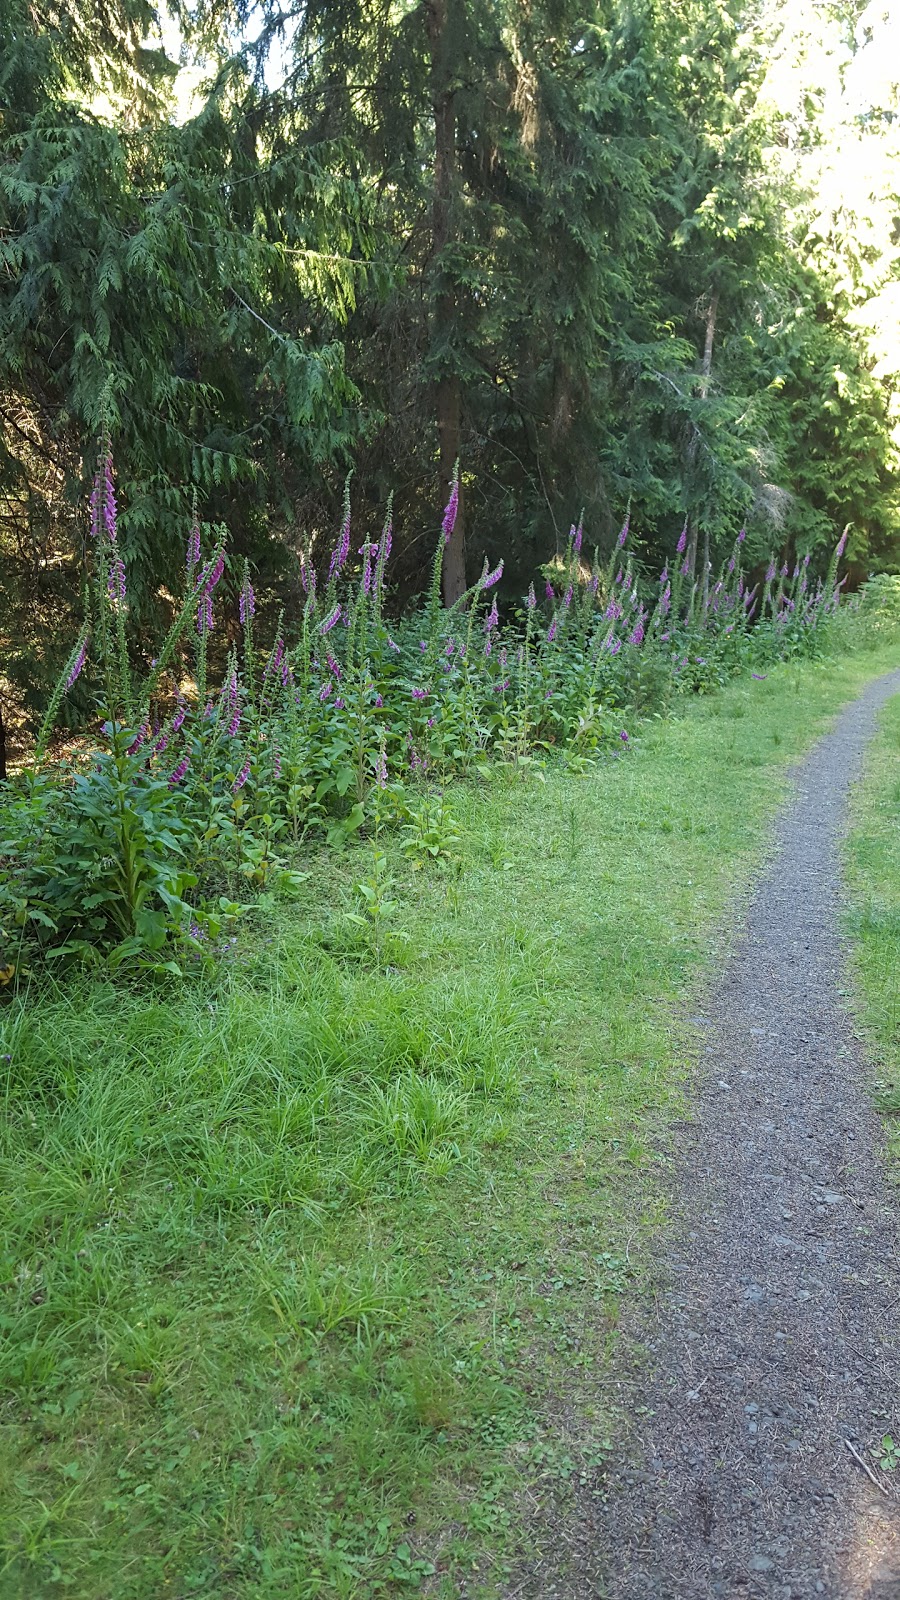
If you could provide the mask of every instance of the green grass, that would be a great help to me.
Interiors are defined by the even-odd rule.
[[[219,976],[150,993],[98,981],[33,991],[0,1011],[0,1079],[4,1086],[0,1335],[0,1597],[155,1600],[162,1596],[247,1600],[498,1594],[509,1561],[527,1548],[531,1504],[551,1501],[564,1516],[568,1485],[600,1486],[616,1412],[605,1383],[623,1295],[639,1292],[646,1238],[664,1219],[658,1179],[692,1044],[679,1002],[707,979],[717,941],[763,843],[790,764],[865,679],[894,663],[897,652],[780,669],[691,706],[682,720],[648,725],[627,755],[581,772],[553,768],[524,781],[510,771],[448,797],[461,841],[443,868],[416,871],[391,840],[380,868],[369,845],[314,860],[302,903],[246,934]],[[387,907],[378,938],[345,915],[376,895]]]
[[[851,905],[847,923],[853,943],[858,1006],[876,1068],[876,1099],[887,1117],[888,1145],[895,1162],[895,1175],[900,1182],[900,1059],[900,836],[900,696],[889,701],[880,717],[878,734],[869,747],[862,781],[853,797],[851,833],[847,850],[847,871]]]

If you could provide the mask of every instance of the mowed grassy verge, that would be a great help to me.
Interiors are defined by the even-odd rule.
[[[850,899],[847,927],[852,941],[858,1010],[873,1054],[876,1100],[886,1115],[886,1129],[895,1179],[900,1182],[900,915],[900,695],[888,702],[879,719],[879,730],[868,751],[862,781],[854,793],[851,808],[851,832],[846,851],[847,876]]]
[[[708,973],[717,930],[760,854],[791,763],[866,679],[896,663],[897,652],[772,671],[691,706],[681,720],[648,725],[626,754],[580,773],[556,768],[526,780],[507,772],[448,796],[460,838],[455,866],[415,872],[389,840],[386,934],[369,940],[345,915],[355,882],[377,879],[371,845],[314,861],[303,901],[245,935],[218,977],[150,993],[97,982],[34,990],[0,1012],[3,1101],[0,1351],[0,1597],[156,1600],[162,1595],[238,1600],[497,1595],[527,1536],[528,1509],[575,1483],[601,1488],[612,1417],[603,1391],[621,1297],[639,1288],[643,1240],[662,1219],[658,1174],[666,1120],[678,1102],[688,1038],[676,1005]]]

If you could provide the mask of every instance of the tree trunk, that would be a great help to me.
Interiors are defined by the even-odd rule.
[[[451,238],[456,178],[456,119],[454,67],[449,46],[448,9],[453,0],[427,0],[426,7],[430,53],[431,93],[435,135],[432,212],[432,272],[435,283],[431,314],[431,350],[439,353],[444,368],[436,382],[435,400],[439,447],[439,472],[445,494],[460,454],[462,398],[459,374],[449,369],[454,357],[452,338],[456,310],[453,290],[440,282],[443,271],[442,256]],[[451,605],[465,592],[465,505],[461,485],[455,528],[443,560],[443,597],[446,605]]]
[[[687,555],[691,582],[699,581],[699,589],[704,609],[708,603],[710,561],[709,556],[710,542],[708,525],[703,530],[701,573],[697,574],[697,555],[699,530],[695,517],[690,517],[689,524]],[[718,303],[718,290],[711,290],[707,313],[704,347],[700,373],[699,397],[707,399],[711,377],[712,360]],[[696,460],[698,445],[698,435],[696,429],[689,448],[689,462],[692,470]]]

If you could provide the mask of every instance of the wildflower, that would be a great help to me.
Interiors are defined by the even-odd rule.
[[[810,553],[807,553],[804,558],[803,563],[803,567],[808,567],[810,560]]]
[[[194,569],[199,563],[201,558],[200,537],[200,529],[196,513],[196,503],[195,503],[193,519],[188,538],[186,557],[186,566],[189,583]]]
[[[619,738],[625,743],[629,743],[629,736],[626,730],[620,730]]]
[[[455,642],[452,636],[449,636],[446,642],[445,649],[445,654],[449,659],[453,655],[455,648]]]
[[[669,577],[667,564],[664,564],[659,580],[660,587],[664,587],[669,581]]]
[[[151,750],[151,755],[162,755],[167,748],[170,740],[170,736],[169,732],[163,732],[156,740]]]
[[[384,789],[387,785],[388,777],[386,755],[386,745],[383,737],[381,744],[375,770],[376,780],[378,787]]]
[[[386,520],[378,551],[377,564],[382,570],[389,557],[392,545],[392,521],[390,517]]]
[[[458,469],[455,468],[452,479],[449,498],[442,521],[442,530],[445,546],[449,545],[454,529],[457,518],[459,502],[459,490]]]
[[[844,553],[849,533],[849,524],[843,532],[838,543],[835,553],[835,557],[836,561],[840,561]]]
[[[345,709],[345,703],[342,698],[337,697],[334,702],[334,709],[339,710]]]
[[[136,754],[145,740],[149,731],[149,724],[145,723],[138,731],[134,739],[127,749],[125,754],[130,755]]]
[[[595,574],[591,579],[588,585],[588,591],[592,596],[596,596],[599,585],[599,575]]]
[[[376,694],[374,701],[375,708],[383,708],[383,698],[381,694]]]
[[[576,556],[580,556],[583,540],[583,528],[582,519],[580,519],[577,527],[573,529],[574,539],[574,549]]]
[[[239,791],[245,784],[250,773],[251,765],[249,757],[245,762],[238,774],[232,786],[234,792]]]
[[[564,607],[568,608],[571,604],[573,596],[573,586],[570,584],[567,589],[563,601]]]
[[[770,560],[767,570],[765,579],[766,583],[772,582],[776,574],[776,568],[774,560]]]
[[[340,620],[342,614],[340,605],[336,605],[319,627],[319,631],[322,635],[326,634],[333,629]]]
[[[676,546],[676,554],[681,555],[685,553],[687,541],[687,522],[686,520],[684,526]]]
[[[621,585],[623,582],[624,576],[623,572],[620,567],[615,581],[616,585]]]
[[[547,642],[552,643],[556,636],[558,623],[556,617],[554,617],[548,630],[547,637]]]
[[[428,697],[428,690],[424,688],[413,688],[411,692],[414,699],[419,700],[423,700]]]
[[[733,556],[729,558],[727,570],[728,570],[729,574],[733,573],[735,569],[735,560]]]
[[[400,651],[400,646],[388,635],[387,640],[388,647],[394,652],[399,653]]]
[[[767,678],[767,674],[760,674],[753,671],[750,676],[758,681],[762,681]]]
[[[628,642],[633,645],[638,646],[643,642],[644,636],[643,613],[639,618],[628,637]]]
[[[498,691],[502,693],[509,689],[510,679],[506,678],[499,683],[498,687]]]
[[[618,654],[621,648],[621,641],[612,634],[609,634],[605,643],[605,647],[612,656]]]
[[[427,653],[427,642],[423,640],[419,640],[419,648],[421,653]]]
[[[88,637],[86,633],[78,647],[67,676],[65,687],[67,692],[72,687],[82,671],[86,658],[88,646]]]
[[[241,710],[238,703],[234,708],[229,722],[227,731],[230,737],[235,737],[239,731],[241,720]]]
[[[333,690],[333,684],[328,680],[322,687],[319,692],[319,701],[324,703],[330,696]]]
[[[243,626],[255,615],[255,595],[246,570],[239,598],[239,619]]]
[[[492,572],[488,572],[483,579],[480,586],[483,591],[492,587],[499,581],[502,576],[504,565],[502,558],[497,566]]]
[[[117,550],[111,563],[107,578],[107,586],[110,599],[123,604],[126,597],[126,589],[125,570],[122,556]]]
[[[495,597],[490,612],[487,614],[484,625],[485,631],[490,631],[496,628],[499,623],[499,618],[496,600]]]
[[[799,577],[800,573],[800,568],[799,561],[797,561],[793,570],[792,577],[795,581]]]
[[[617,548],[622,548],[625,544],[628,537],[630,521],[630,513],[628,513],[617,540]]]
[[[782,566],[780,575],[782,579],[786,578],[788,574],[788,566],[786,562]]]
[[[546,581],[545,588],[546,599],[553,601],[555,598],[555,593],[552,585],[548,578]]]
[[[427,719],[426,727],[430,729],[434,727],[436,719],[433,715]]]
[[[682,577],[688,577],[690,569],[688,557],[685,557],[685,559],[681,566],[680,571]]]
[[[604,614],[604,620],[616,621],[621,617],[622,613],[621,607],[613,597],[610,601]]]
[[[190,758],[186,754],[180,761],[169,776],[168,781],[169,788],[174,787],[182,780],[186,773],[190,764]]]
[[[173,734],[178,732],[185,720],[187,712],[187,705],[181,700],[172,722],[172,730]]]
[[[325,657],[326,655],[326,663],[328,670],[333,678],[338,682],[342,675],[342,670],[339,664],[330,651],[326,648]]]
[[[338,541],[330,559],[329,572],[329,580],[343,569],[349,553],[350,531],[349,478],[345,491],[345,504],[344,519]]]
[[[280,751],[276,748],[274,753],[273,764],[273,774],[276,781],[280,779],[282,768],[282,759]]]
[[[212,701],[209,701],[206,706],[203,713],[203,719],[208,720],[213,714],[213,705]]]
[[[746,537],[746,528],[742,528],[739,532],[738,537],[738,542],[739,544],[743,543]]]

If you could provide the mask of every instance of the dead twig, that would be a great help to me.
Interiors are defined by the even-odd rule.
[[[888,1491],[884,1487],[879,1481],[870,1467],[851,1442],[845,1439],[845,1444],[854,1459],[863,1470],[877,1489],[883,1494],[887,1496]]]

